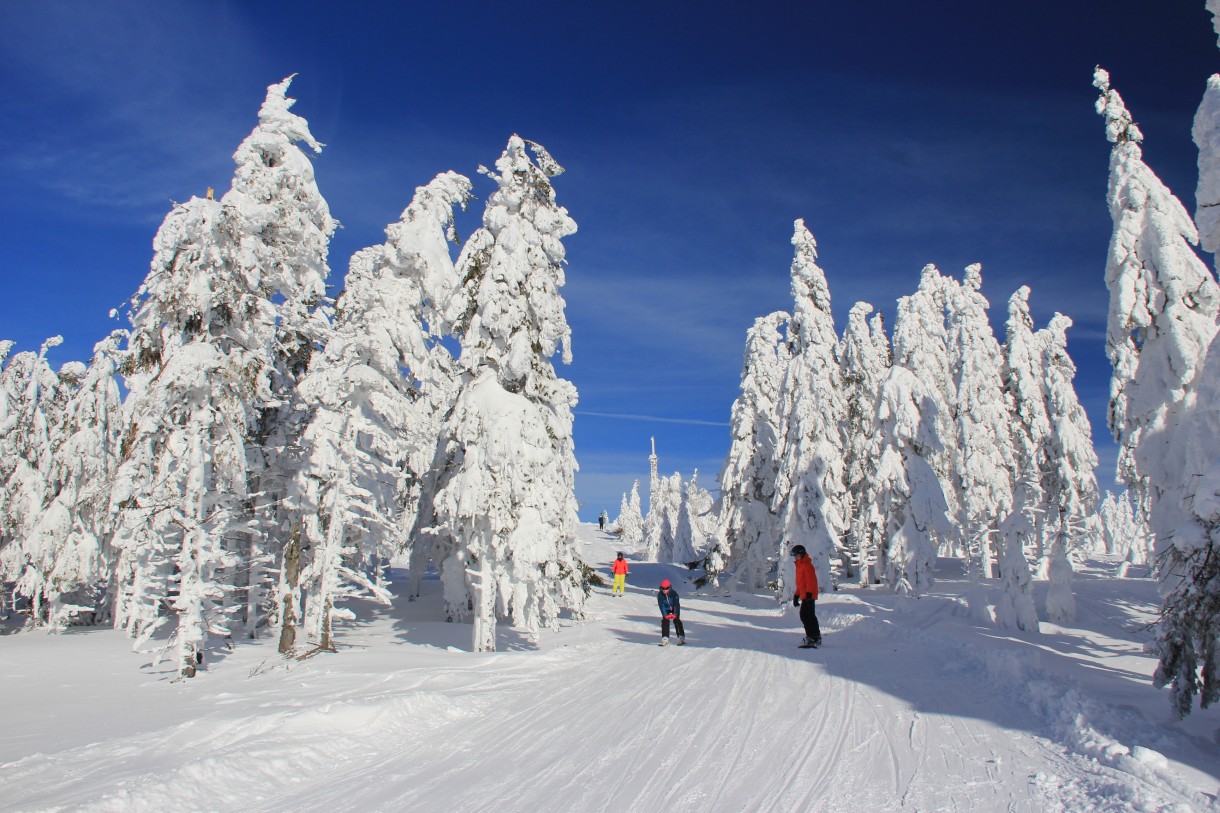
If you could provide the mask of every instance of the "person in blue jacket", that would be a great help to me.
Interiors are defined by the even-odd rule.
[[[680,600],[678,595],[672,587],[670,580],[665,579],[660,582],[660,588],[657,594],[658,603],[662,618],[661,625],[662,637],[661,646],[669,645],[669,637],[670,623],[672,619],[678,638],[677,645],[684,645],[685,641],[683,622],[680,617]]]

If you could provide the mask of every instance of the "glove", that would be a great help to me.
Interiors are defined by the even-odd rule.
[[[798,597],[794,594],[793,601],[793,606],[795,607],[799,607],[800,602]]]
[[[675,614],[671,613],[665,616],[666,619],[671,620],[676,618]]]
[[[805,599],[808,600],[813,600],[813,596],[811,592],[807,592],[805,595]]]

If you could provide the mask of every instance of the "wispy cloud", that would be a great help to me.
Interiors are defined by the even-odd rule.
[[[717,422],[694,419],[675,418],[636,414],[610,413],[576,410],[575,414],[579,416],[586,416],[604,418],[688,425],[726,427],[730,425],[726,422]]]

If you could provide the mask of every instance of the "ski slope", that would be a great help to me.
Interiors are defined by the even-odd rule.
[[[0,691],[5,711],[0,729],[0,810],[278,810],[715,811],[1192,811],[1213,809],[1220,773],[1214,709],[1175,722],[1164,695],[1148,683],[1154,660],[1141,652],[1156,593],[1150,580],[1111,578],[1118,565],[1099,563],[1077,578],[1078,623],[1072,628],[1043,624],[1043,635],[1012,634],[969,620],[960,581],[943,572],[934,594],[917,600],[851,587],[823,596],[818,605],[826,645],[800,651],[797,613],[764,596],[695,592],[684,568],[635,561],[626,597],[615,598],[602,588],[591,599],[586,620],[545,635],[537,649],[502,627],[497,654],[469,654],[469,626],[439,622],[439,583],[420,602],[361,608],[361,621],[344,631],[342,651],[287,663],[275,656],[272,642],[255,642],[217,653],[198,679],[176,682],[109,629],[0,637]],[[682,597],[689,646],[660,648],[654,589],[662,577],[672,578]],[[592,526],[581,526],[583,555],[607,574],[615,541]]]

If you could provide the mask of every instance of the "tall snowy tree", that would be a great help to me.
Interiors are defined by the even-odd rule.
[[[1029,306],[1030,289],[1024,285],[1010,296],[1004,355],[1003,380],[1013,411],[1012,433],[1014,453],[1014,502],[1018,510],[1025,512],[1033,526],[1029,531],[1030,544],[1025,554],[1039,564],[1044,560],[1048,519],[1042,481],[1049,467],[1049,439],[1051,431],[1044,380],[1044,343],[1034,334],[1034,325]]]
[[[574,482],[576,467],[572,439],[572,409],[577,399],[575,387],[555,374],[551,359],[561,348],[564,364],[571,360],[570,332],[560,291],[565,281],[562,238],[576,232],[576,224],[556,201],[551,179],[563,171],[544,148],[513,135],[494,170],[480,169],[499,186],[487,201],[482,227],[465,244],[457,264],[463,287],[449,309],[454,332],[461,337],[462,387],[441,432],[432,479],[423,495],[430,513],[421,515],[422,526],[442,535],[448,547],[441,565],[449,614],[457,619],[473,615],[473,650],[494,651],[497,618],[510,618],[536,639],[541,626],[557,627],[560,611],[582,612],[586,586],[584,568],[575,551],[577,518]]]
[[[726,570],[737,571],[738,579],[752,589],[763,586],[763,581],[781,539],[779,520],[774,511],[776,471],[778,467],[779,439],[776,422],[776,410],[786,367],[791,356],[782,331],[789,318],[787,313],[779,311],[756,319],[746,335],[745,361],[741,373],[741,392],[734,401],[729,427],[732,440],[720,475],[721,525],[716,545],[708,554],[703,570],[714,584]]]
[[[867,318],[873,307],[866,302],[857,302],[851,309],[841,345],[840,358],[842,367],[841,374],[847,407],[844,436],[844,467],[848,503],[851,507],[847,543],[860,584],[867,585],[869,567],[875,560],[876,552],[884,542],[874,513],[864,496],[868,482],[873,475],[880,457],[880,438],[874,428],[881,385],[891,365],[890,350],[886,341],[880,314],[876,315],[870,325]]]
[[[1107,348],[1113,368],[1109,422],[1120,448],[1118,479],[1128,485],[1137,508],[1148,517],[1155,494],[1150,491],[1148,467],[1156,465],[1154,443],[1144,447],[1148,457],[1140,459],[1143,436],[1164,430],[1167,412],[1192,390],[1204,352],[1215,334],[1220,295],[1214,278],[1192,249],[1198,242],[1198,231],[1180,202],[1143,161],[1141,145],[1143,137],[1118,93],[1110,88],[1108,73],[1098,67],[1093,83],[1101,92],[1095,107],[1106,122],[1107,138],[1113,143],[1107,199],[1114,225],[1105,276],[1110,295]]]
[[[281,651],[291,651],[299,623],[306,637],[326,650],[332,647],[332,620],[352,617],[339,603],[346,597],[365,594],[389,602],[382,564],[404,546],[406,534],[414,525],[420,486],[432,458],[443,409],[455,391],[453,360],[439,340],[442,312],[459,284],[446,241],[455,239],[452,208],[467,203],[470,187],[469,179],[448,171],[419,189],[398,222],[386,228],[387,243],[357,252],[352,259],[327,345],[299,386],[311,416],[302,439],[302,465],[295,482],[294,500],[301,523],[286,553],[278,589]]]
[[[274,309],[261,315],[262,340],[269,343],[269,400],[257,404],[258,420],[249,449],[249,493],[258,532],[244,536],[244,550],[238,551],[244,563],[237,585],[243,631],[252,638],[263,624],[268,603],[276,622],[283,611],[273,584],[281,578],[286,552],[294,545],[301,519],[284,501],[302,464],[302,437],[310,410],[302,401],[298,385],[308,371],[315,349],[328,342],[329,327],[323,309],[330,237],[338,226],[317,186],[311,162],[302,146],[318,154],[323,146],[313,136],[305,119],[289,111],[296,101],[286,96],[292,76],[269,88],[255,128],[234,153],[236,168],[231,189],[221,203],[241,213],[241,263]]]
[[[1120,445],[1119,474],[1156,536],[1156,560],[1163,601],[1155,646],[1160,658],[1154,682],[1171,686],[1172,703],[1180,716],[1190,712],[1196,694],[1204,707],[1219,697],[1217,631],[1220,627],[1220,572],[1216,565],[1214,426],[1219,393],[1206,367],[1220,364],[1215,351],[1220,287],[1190,246],[1198,242],[1197,230],[1180,203],[1142,160],[1141,135],[1117,92],[1110,88],[1108,74],[1098,67],[1093,84],[1101,91],[1096,110],[1106,119],[1107,138],[1112,142],[1108,202],[1115,226],[1105,276],[1111,293],[1107,347],[1113,365],[1109,424]]]
[[[837,555],[846,515],[842,449],[846,407],[839,378],[838,339],[834,327],[829,290],[823,270],[817,264],[817,243],[801,219],[795,222],[793,238],[794,254],[791,273],[794,310],[788,327],[792,356],[783,380],[777,417],[782,434],[775,490],[776,512],[783,524],[783,544],[802,544],[806,548],[824,588],[830,589],[833,583],[830,567],[831,556]],[[792,583],[792,562],[786,550],[777,552],[780,562],[777,584],[781,596]]]
[[[953,470],[958,453],[954,420],[957,398],[949,351],[946,315],[948,294],[956,283],[942,275],[934,265],[929,264],[922,269],[920,283],[916,292],[905,299],[901,320],[896,318],[893,337],[894,365],[901,365],[914,374],[924,387],[922,391],[937,404],[935,433],[939,443],[938,449],[927,448],[927,461],[940,479],[942,492],[952,516],[956,516],[960,501]],[[962,555],[960,529],[954,525],[934,540],[934,544],[949,554]]]
[[[953,286],[949,301],[949,346],[956,393],[955,418],[958,454],[955,458],[954,474],[960,496],[958,507],[958,524],[964,535],[969,576],[978,586],[984,578],[990,578],[998,547],[1004,540],[999,534],[999,520],[1013,510],[1012,475],[1008,467],[1014,455],[1009,425],[1011,410],[1005,397],[1002,378],[1003,363],[1000,347],[993,334],[987,316],[988,302],[981,292],[981,265],[967,267],[962,284]],[[986,613],[981,590],[971,592],[972,609],[979,617]],[[1003,565],[1024,564],[1023,551],[1021,557],[999,557]]]
[[[169,212],[156,237],[151,272],[132,300],[130,355],[125,371],[129,393],[125,408],[127,423],[112,500],[116,513],[115,543],[122,551],[115,622],[145,646],[162,627],[172,628],[160,651],[174,651],[181,675],[193,676],[211,637],[231,635],[237,623],[253,635],[282,550],[290,544],[277,521],[298,416],[286,413],[295,402],[294,381],[307,369],[317,332],[326,328],[316,306],[323,294],[328,239],[335,226],[313,180],[312,168],[296,141],[320,150],[303,119],[289,113],[288,79],[269,87],[256,128],[237,150],[233,187],[221,201],[195,198]]]
[[[924,337],[912,327],[924,318],[921,308],[925,305],[912,296],[899,299],[894,332],[894,362],[879,389],[873,432],[879,439],[879,455],[875,472],[864,481],[863,504],[869,506],[866,524],[877,529],[877,541],[885,547],[878,551],[879,576],[896,592],[920,595],[931,586],[936,540],[950,533],[951,525],[941,480],[929,462],[942,452],[940,409],[936,390],[901,362],[917,357]]]

